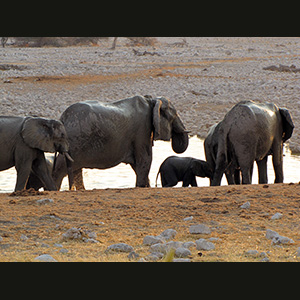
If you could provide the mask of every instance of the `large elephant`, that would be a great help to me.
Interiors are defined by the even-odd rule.
[[[190,185],[193,187],[197,187],[196,176],[203,177],[208,177],[208,178],[212,177],[213,172],[208,163],[202,160],[190,157],[184,157],[170,156],[162,163],[158,172],[156,179],[156,187],[157,185],[157,181],[159,173],[161,176],[162,187],[172,187],[176,185],[179,181],[183,181],[183,187],[187,187]]]
[[[211,126],[207,135],[204,141],[204,148],[205,152],[206,160],[214,171],[216,164],[216,160],[218,148],[219,133],[219,129],[222,123],[221,122]],[[237,184],[241,183],[240,173],[240,168],[237,164],[237,161],[232,159],[228,158],[227,165],[224,172],[229,185]],[[267,156],[262,160],[256,161],[258,169],[259,182],[260,184],[268,182],[267,175]],[[210,178],[210,183],[212,183],[212,178]]]
[[[256,103],[252,101],[242,101],[235,105],[225,116],[223,120],[212,129],[208,136],[213,145],[213,150],[207,151],[207,142],[205,142],[206,159],[214,169],[214,173],[211,185],[220,185],[222,175],[226,171],[232,175],[237,174],[236,170],[240,168],[242,176],[242,184],[250,184],[252,181],[253,164],[255,160],[258,164],[259,176],[259,183],[267,183],[267,156],[272,155],[275,174],[275,183],[283,183],[282,153],[283,149],[283,143],[291,137],[293,132],[294,126],[291,116],[288,110],[284,108],[278,108],[274,103]]]
[[[150,96],[135,96],[130,98],[125,99],[112,103],[103,103],[96,101],[88,101],[76,103],[67,108],[63,113],[60,119],[65,126],[70,147],[69,152],[74,160],[72,165],[75,178],[80,178],[77,182],[76,188],[84,188],[82,177],[82,168],[92,168],[105,169],[110,168],[122,163],[130,164],[136,175],[136,187],[150,187],[148,175],[152,161],[152,152],[153,140],[162,140],[167,141],[172,140],[172,148],[177,153],[182,153],[188,148],[188,134],[175,108],[169,100],[163,97],[153,98]],[[66,174],[66,170],[65,166],[62,162],[61,156],[58,156],[57,163],[53,172],[53,177],[57,185],[60,186],[63,178]]]
[[[17,173],[17,179],[15,189],[17,191],[24,189],[31,171],[43,182],[45,189],[50,190],[58,190],[48,170],[45,159],[44,152],[58,152],[62,154],[62,157],[67,156],[67,160],[72,158],[67,154],[68,148],[68,144],[66,132],[64,126],[60,121],[49,119],[33,117],[24,117],[0,116],[0,171],[8,169],[15,166]]]

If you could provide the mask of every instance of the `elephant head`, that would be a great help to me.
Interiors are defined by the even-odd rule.
[[[163,97],[160,97],[153,100],[155,104],[153,110],[154,139],[155,140],[161,140],[168,141],[172,140],[172,146],[173,150],[177,153],[183,153],[187,148],[189,143],[188,132],[185,128],[175,108],[169,100]]]
[[[63,153],[67,152],[69,147],[67,139],[67,135],[64,126],[60,121],[42,118],[32,117],[28,117],[25,121],[22,128],[21,135],[24,141],[29,147],[38,149],[44,152],[49,152],[53,153],[56,152]]]
[[[212,178],[213,174],[213,171],[210,166],[206,161],[198,160],[199,159],[194,159],[191,163],[191,168],[193,172],[194,175],[200,177],[205,177]]]

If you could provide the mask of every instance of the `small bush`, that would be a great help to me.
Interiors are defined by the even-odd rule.
[[[62,47],[78,45],[93,45],[97,44],[100,39],[109,39],[106,37],[15,37],[15,45],[21,47],[43,47],[45,46]]]

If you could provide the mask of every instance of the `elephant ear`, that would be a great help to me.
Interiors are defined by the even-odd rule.
[[[51,123],[49,120],[41,118],[29,118],[25,120],[22,128],[21,135],[24,141],[29,147],[34,148],[41,150],[45,152],[55,152],[55,148],[52,137],[53,131]]]
[[[284,142],[288,140],[291,137],[293,132],[294,126],[291,115],[290,114],[288,110],[284,108],[279,108],[280,113],[282,118],[283,134],[283,138],[282,136],[283,142]]]
[[[156,103],[153,109],[153,125],[155,130],[154,131],[154,140],[158,139],[160,135],[160,110],[162,105],[162,101],[157,99],[156,102]]]

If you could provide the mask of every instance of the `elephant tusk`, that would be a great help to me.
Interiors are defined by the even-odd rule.
[[[68,152],[64,152],[64,154],[69,161],[74,162],[74,161],[71,156],[70,156]]]

